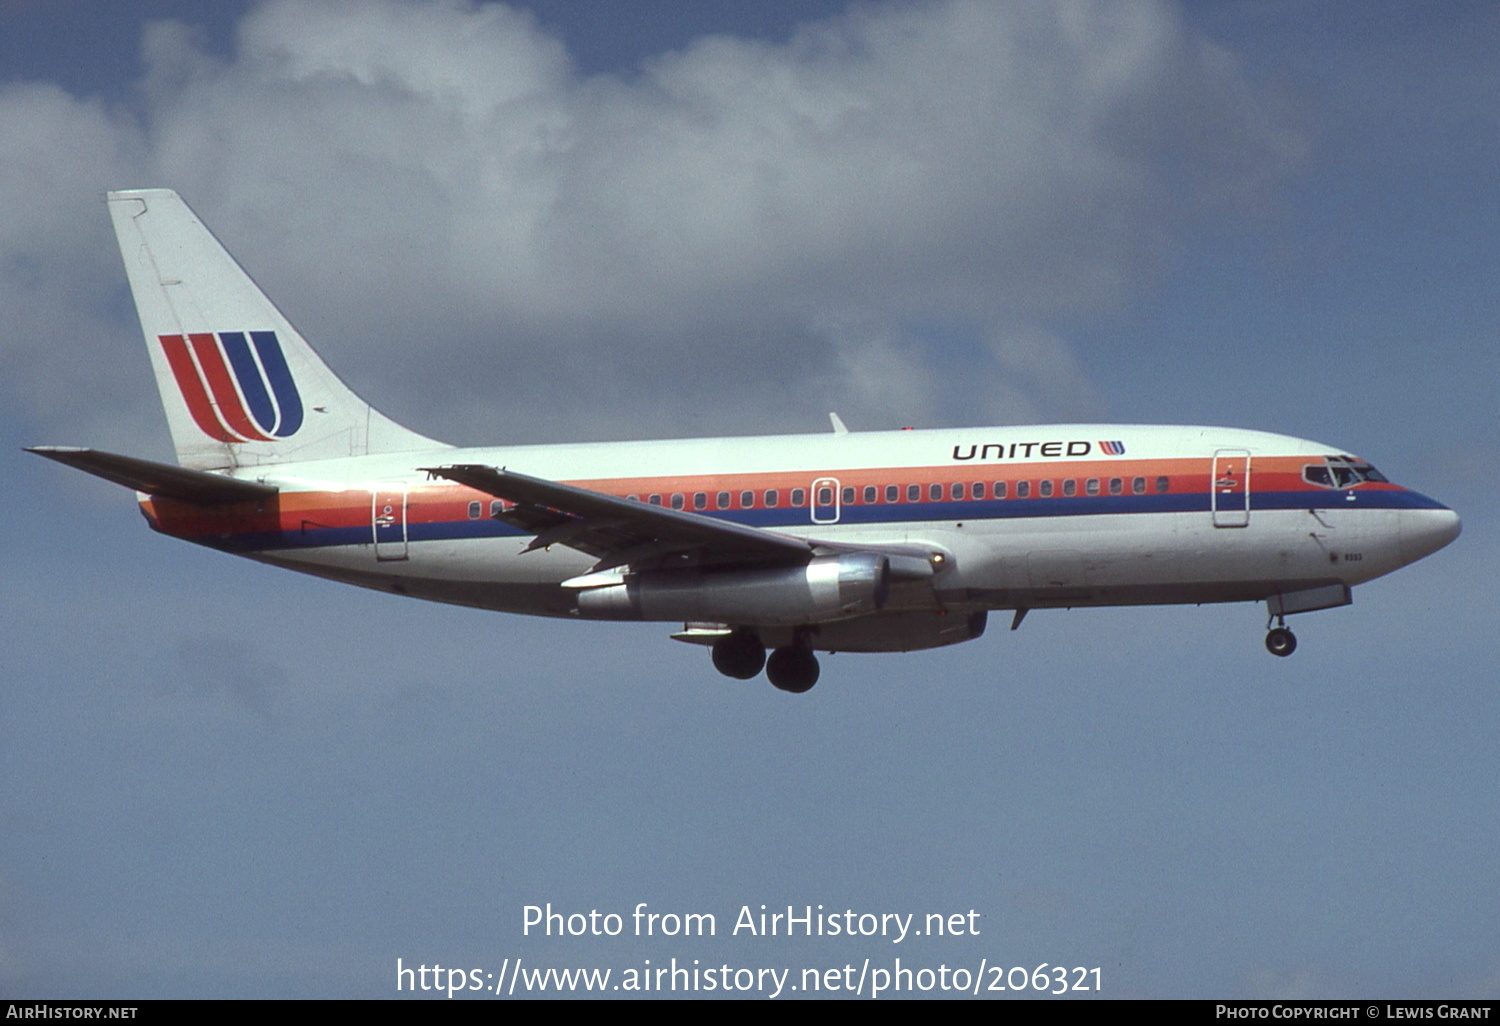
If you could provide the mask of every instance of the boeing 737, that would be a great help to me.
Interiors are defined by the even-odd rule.
[[[457,448],[423,437],[383,416],[342,384],[174,191],[153,189],[110,192],[108,203],[179,462],[177,466],[89,449],[41,446],[28,450],[135,490],[147,523],[159,532],[278,566],[401,595],[508,612],[587,619],[681,622],[673,638],[710,647],[715,668],[733,678],[765,675],[781,690],[803,693],[819,679],[817,652],[894,652],[934,648],[978,638],[991,611],[1010,611],[1013,630],[1033,608],[1265,601],[1268,651],[1286,657],[1297,646],[1285,616],[1350,604],[1351,588],[1423,558],[1457,538],[1460,518],[1442,504],[1388,480],[1369,463],[1334,446],[1258,431],[1203,427],[1072,425],[851,432],[837,419],[825,434],[616,443]]]

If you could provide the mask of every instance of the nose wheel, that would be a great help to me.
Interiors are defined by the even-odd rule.
[[[1269,630],[1265,639],[1266,648],[1272,654],[1279,657],[1288,657],[1296,650],[1297,640],[1293,632],[1288,628],[1284,626],[1284,621],[1280,621],[1278,626]]]

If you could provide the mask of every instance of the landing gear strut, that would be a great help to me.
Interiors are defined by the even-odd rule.
[[[737,631],[718,640],[712,647],[712,658],[715,668],[725,675],[737,679],[748,680],[758,675],[766,662],[765,650],[758,637],[751,631]]]
[[[795,644],[776,649],[770,656],[766,664],[767,675],[772,684],[779,689],[793,693],[803,693],[812,688],[819,678],[820,670],[818,662],[811,650],[805,646]]]
[[[1295,651],[1297,644],[1297,639],[1291,630],[1285,626],[1283,616],[1276,617],[1277,627],[1268,630],[1265,640],[1266,648],[1270,653],[1279,657],[1288,657]]]

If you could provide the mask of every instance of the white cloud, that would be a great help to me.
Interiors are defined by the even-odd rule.
[[[1021,423],[1048,419],[1086,421],[1102,419],[1106,411],[1106,405],[1079,362],[1071,347],[1057,335],[1034,326],[1026,326],[997,334],[989,343],[997,373],[990,404],[994,419],[1001,423]]]
[[[4,217],[0,217],[0,309],[5,315],[0,336],[0,392],[8,406],[53,428],[63,422],[54,411],[69,411],[68,424],[89,428],[101,442],[110,440],[120,419],[119,403],[129,409],[133,400],[120,394],[129,385],[150,390],[150,372],[143,364],[138,332],[128,331],[113,303],[121,278],[119,259],[109,232],[100,169],[132,174],[138,149],[100,103],[76,100],[51,85],[23,84],[0,87],[0,195],[6,198]]]
[[[895,414],[929,418],[939,414],[942,397],[942,377],[928,366],[916,341],[877,321],[873,323],[830,317],[814,327],[835,352],[835,365],[823,387],[831,412],[841,412],[853,422],[854,429],[893,426],[882,421]]]
[[[785,45],[718,36],[658,57],[631,78],[579,76],[561,44],[525,13],[496,4],[276,0],[247,16],[232,57],[210,58],[179,25],[154,25],[144,43],[149,72],[138,113],[75,99],[40,86],[0,93],[1,148],[29,159],[0,162],[0,188],[32,199],[33,220],[0,227],[0,296],[32,330],[7,338],[8,390],[47,397],[78,386],[73,362],[116,368],[124,326],[77,297],[117,292],[121,281],[94,198],[107,186],[161,184],[177,188],[351,381],[394,414],[433,434],[524,437],[812,426],[830,405],[907,419],[980,413],[995,389],[1042,417],[1100,405],[1065,341],[1042,326],[1054,315],[1099,315],[1153,287],[1173,235],[1201,207],[1242,203],[1275,185],[1287,167],[1289,144],[1226,54],[1192,33],[1167,4],[999,4],[972,2],[866,6],[804,29]],[[933,403],[934,353],[904,342],[901,324],[932,315],[960,322],[992,359],[966,368],[957,405]],[[75,341],[71,360],[32,359],[36,327],[61,323]],[[981,341],[1011,331],[1045,342],[1052,369],[1039,368],[1043,350]],[[858,346],[832,324],[857,325],[874,344]]]

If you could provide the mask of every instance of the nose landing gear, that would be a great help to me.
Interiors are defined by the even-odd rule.
[[[1266,648],[1272,654],[1279,657],[1286,657],[1291,655],[1297,647],[1297,640],[1293,632],[1285,626],[1283,615],[1275,617],[1277,626],[1269,629],[1265,639]]]

